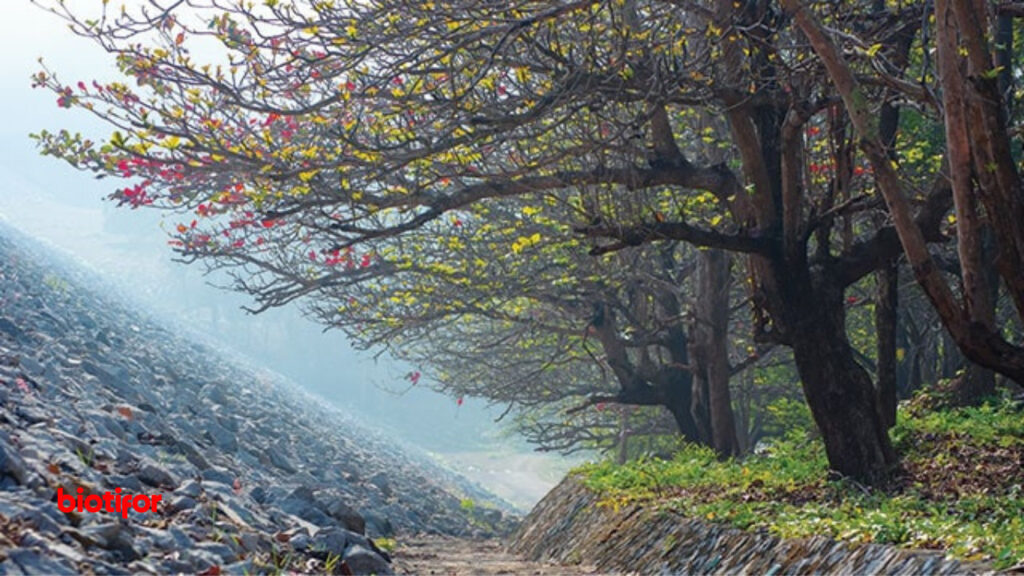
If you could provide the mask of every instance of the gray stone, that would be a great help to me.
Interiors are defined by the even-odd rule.
[[[232,548],[221,542],[201,542],[195,545],[197,549],[205,551],[215,555],[219,558],[220,562],[226,564],[234,562],[238,559],[237,554]]]
[[[12,320],[6,317],[0,317],[0,332],[3,332],[7,334],[12,338],[16,340],[21,340],[24,336],[24,331]]]
[[[270,540],[263,535],[253,532],[246,531],[240,533],[238,536],[239,543],[243,549],[249,552],[261,552],[270,548]]]
[[[22,356],[20,359],[20,366],[25,372],[27,374],[31,376],[39,376],[45,373],[46,368],[37,360],[30,356]]]
[[[306,550],[312,548],[312,541],[309,535],[305,533],[300,533],[292,536],[289,541],[293,548],[297,550]]]
[[[343,560],[353,575],[368,574],[389,575],[394,573],[390,564],[383,558],[368,548],[358,545],[353,545],[348,548],[343,556]]]
[[[329,515],[339,521],[345,529],[361,534],[365,534],[366,523],[364,519],[356,510],[339,499],[332,499],[327,502],[325,507]],[[323,503],[323,497],[317,499]]]
[[[177,542],[173,535],[168,531],[144,526],[138,526],[135,529],[147,537],[155,547],[165,550],[174,550],[177,546]]]
[[[311,546],[313,550],[321,551],[332,554],[341,554],[350,544],[355,543],[356,538],[349,538],[357,535],[335,527],[318,530],[311,538]]]
[[[5,438],[0,438],[0,477],[7,476],[11,478],[18,484],[26,485],[30,472],[25,462],[14,448],[7,442]]]
[[[267,499],[267,494],[262,486],[256,486],[250,490],[249,495],[253,500],[260,504],[266,503]]]
[[[221,567],[221,573],[229,575],[247,576],[251,574],[255,574],[260,572],[256,565],[251,558],[226,565]]]
[[[168,471],[162,466],[154,462],[145,459],[141,464],[137,474],[138,479],[142,482],[151,486],[158,487],[174,488],[178,483],[177,479]]]
[[[173,525],[166,531],[174,538],[177,548],[182,549],[188,548],[194,545],[194,540],[179,527]]]
[[[237,433],[239,430],[238,418],[234,415],[230,413],[223,413],[217,415],[216,419],[220,426],[232,433]]]
[[[41,574],[56,575],[69,574],[71,575],[78,574],[78,570],[73,567],[47,555],[31,549],[20,548],[6,551],[8,561],[15,563],[22,573],[27,574]]]
[[[196,507],[197,501],[192,497],[185,495],[180,495],[172,498],[169,503],[169,510],[172,512],[176,512],[190,510]]]
[[[373,510],[362,510],[360,512],[365,521],[365,534],[372,538],[378,538],[382,537],[389,538],[393,536],[395,532],[391,522],[386,515]]]
[[[26,523],[27,526],[34,528],[40,532],[51,536],[60,534],[63,526],[68,526],[68,521],[65,515],[54,506],[40,500],[23,497],[24,501],[30,506],[10,519]]]
[[[269,462],[278,468],[286,472],[293,474],[298,471],[294,464],[281,450],[274,446],[269,446],[265,452]]]
[[[240,528],[249,528],[268,529],[273,528],[271,524],[258,510],[252,509],[242,505],[237,498],[219,498],[219,507],[228,519]]]
[[[225,470],[211,467],[200,472],[201,478],[205,481],[219,482],[224,484],[231,485],[236,477],[235,473]]]
[[[114,489],[121,488],[123,493],[139,493],[143,492],[143,486],[137,477],[114,474],[112,474],[103,478],[103,483]]]
[[[212,444],[228,453],[233,453],[237,451],[238,447],[238,443],[234,434],[230,431],[226,429],[216,422],[210,421],[206,427],[205,436]]]
[[[229,399],[222,386],[217,383],[212,383],[203,387],[199,395],[204,399],[219,405],[226,405],[229,403]]]
[[[198,449],[190,441],[180,440],[173,445],[187,460],[191,464],[202,471],[209,469],[211,465]]]
[[[95,524],[90,526],[86,526],[78,530],[68,530],[69,534],[85,546],[91,546],[109,549],[118,538],[122,531],[122,524],[115,522],[111,523]]]
[[[123,396],[130,393],[131,384],[128,376],[122,368],[101,362],[94,362],[90,360],[82,362],[82,370],[98,379],[101,384],[115,389]],[[134,393],[130,395],[134,398]]]
[[[195,480],[191,479],[181,484],[174,492],[177,495],[181,495],[188,496],[192,498],[197,498],[203,493],[203,488],[201,484]]]
[[[379,472],[369,477],[369,482],[379,488],[382,494],[386,497],[391,497],[393,493],[390,481],[387,474],[383,472]]]
[[[320,510],[320,505],[315,498],[311,489],[304,486],[300,486],[294,490],[277,505],[283,511],[313,523],[319,526],[327,526],[335,523],[332,519]]]
[[[187,573],[194,573],[208,570],[214,566],[218,566],[222,563],[220,556],[212,552],[194,547],[194,548],[182,551],[180,555],[181,560],[186,562],[190,565],[183,571]]]
[[[501,522],[503,515],[501,510],[490,508],[481,509],[480,515],[483,520],[490,525],[494,526]]]

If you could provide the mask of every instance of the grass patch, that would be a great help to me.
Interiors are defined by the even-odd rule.
[[[671,460],[643,459],[620,466],[608,462],[581,466],[585,484],[602,495],[604,504],[615,507],[642,501],[674,509],[682,514],[745,529],[762,529],[783,538],[823,535],[850,542],[894,544],[902,547],[939,550],[956,559],[991,561],[998,570],[1024,561],[1024,412],[1005,401],[978,407],[923,413],[912,405],[903,410],[893,437],[903,459],[904,470],[889,490],[872,490],[846,480],[830,480],[822,442],[795,434],[771,443],[764,452],[741,460],[718,461],[710,449],[689,446]]]

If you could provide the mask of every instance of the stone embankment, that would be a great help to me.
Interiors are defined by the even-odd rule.
[[[727,573],[746,574],[904,574],[927,575],[961,574],[989,571],[985,566],[967,565],[945,559],[940,553],[906,550],[874,544],[855,546],[823,537],[783,540],[765,533],[747,532],[682,517],[670,511],[630,504],[618,509],[600,504],[600,497],[586,488],[578,478],[570,476],[545,497],[524,520],[511,545],[511,550],[530,560],[572,564],[582,562],[593,565],[599,573],[685,574]]]
[[[459,501],[471,488],[421,457],[410,455],[271,373],[258,372],[179,330],[171,329],[130,308],[117,294],[74,266],[58,265],[52,255],[0,226],[0,574],[119,573],[252,573],[284,571],[352,573],[391,572],[388,556],[371,539],[401,533],[423,532],[461,536],[481,534],[480,521],[468,518]],[[106,513],[60,512],[56,499],[58,489],[75,494],[80,487],[85,495],[115,491],[162,496],[156,512]]]

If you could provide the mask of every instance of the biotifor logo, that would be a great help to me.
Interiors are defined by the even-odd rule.
[[[64,493],[63,488],[59,487],[57,493],[57,504],[60,511],[66,513],[73,511],[94,513],[103,510],[110,513],[120,512],[123,518],[127,518],[129,512],[133,507],[136,512],[142,513],[148,511],[155,512],[162,495],[141,495],[121,494],[121,488],[116,488],[114,492],[104,492],[102,497],[96,494],[85,495],[82,487],[77,488],[77,498],[69,494]]]

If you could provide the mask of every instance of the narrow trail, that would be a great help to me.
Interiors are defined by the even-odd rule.
[[[397,574],[452,576],[475,575],[534,575],[545,576],[564,575],[569,576],[595,574],[593,569],[585,565],[563,565],[526,561],[504,551],[505,542],[498,540],[480,540],[460,539],[437,536],[417,536],[400,539],[393,555],[393,566]]]

